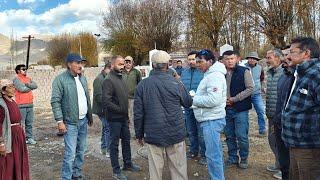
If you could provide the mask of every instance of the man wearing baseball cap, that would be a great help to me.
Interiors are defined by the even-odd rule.
[[[65,142],[64,156],[61,171],[61,178],[62,180],[74,178],[79,179],[83,179],[82,171],[82,167],[84,160],[84,155],[87,145],[87,125],[92,126],[93,121],[92,117],[91,104],[86,77],[82,76],[83,63],[84,59],[78,54],[71,53],[67,55],[66,60],[67,69],[55,78],[52,84],[52,91],[51,104],[55,120],[56,120],[59,132],[64,134],[64,144]]]

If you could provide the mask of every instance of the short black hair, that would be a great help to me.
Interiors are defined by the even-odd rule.
[[[193,50],[189,52],[188,55],[189,56],[195,54],[197,54],[197,51]]]
[[[284,46],[281,48],[279,49],[284,50],[291,48],[290,47],[290,45],[286,45]]]
[[[20,68],[26,67],[26,65],[22,64],[20,64],[16,66],[15,69],[16,74],[18,74],[18,71],[22,69]]]
[[[235,50],[227,50],[229,51],[225,51],[222,56],[224,56],[227,55],[225,56],[235,55],[239,57],[240,57],[240,55],[239,51]]]
[[[212,51],[207,49],[203,49],[198,52],[197,53],[196,57],[198,58],[202,58],[208,61],[209,60],[213,60],[215,63],[215,59],[216,60],[214,55]]]
[[[182,62],[181,60],[177,60],[177,64],[179,62],[183,63]]]
[[[291,44],[299,44],[299,48],[302,50],[310,50],[310,58],[319,58],[320,51],[319,46],[319,45],[316,40],[310,37],[295,37],[291,42]]]

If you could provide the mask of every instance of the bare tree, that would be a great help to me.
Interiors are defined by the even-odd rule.
[[[180,34],[179,28],[181,24],[182,20],[181,12],[179,6],[179,1],[169,0],[139,0],[135,1],[125,0],[111,6],[109,11],[104,14],[104,20],[103,25],[104,32],[107,36],[105,43],[105,48],[112,51],[115,54],[135,56],[136,63],[139,65],[148,53],[148,51],[154,48],[154,44],[156,44],[158,49],[162,49],[168,51],[170,51],[174,43]]]
[[[193,38],[202,39],[202,45],[203,47],[206,43],[205,39],[209,40],[210,44],[210,48],[217,51],[220,34],[221,29],[228,16],[230,12],[228,7],[228,1],[224,0],[191,0],[190,2],[192,15],[190,20],[192,25],[193,31]]]

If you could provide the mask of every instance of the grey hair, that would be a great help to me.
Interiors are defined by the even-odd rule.
[[[280,49],[275,48],[275,49],[269,51],[273,53],[275,57],[278,57],[282,62],[284,59],[284,55]]]
[[[168,65],[168,63],[155,63],[153,62],[152,64],[153,68],[157,70],[161,70],[165,68],[167,69]]]

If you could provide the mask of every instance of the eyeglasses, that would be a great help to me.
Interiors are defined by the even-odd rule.
[[[289,54],[299,54],[303,52],[305,50],[301,50],[295,51],[291,50],[290,49]]]
[[[131,64],[131,61],[129,60],[125,60],[126,65],[127,64]]]

